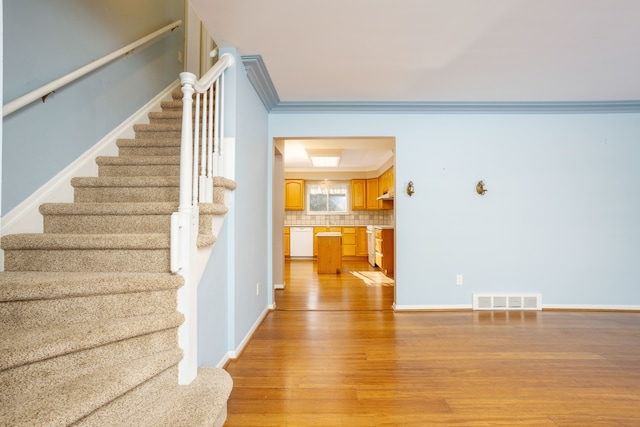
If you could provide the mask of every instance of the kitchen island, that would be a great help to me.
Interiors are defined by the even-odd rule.
[[[317,268],[317,272],[320,274],[333,274],[340,273],[341,268],[342,246],[342,233],[338,232],[321,232],[316,234],[318,245]]]

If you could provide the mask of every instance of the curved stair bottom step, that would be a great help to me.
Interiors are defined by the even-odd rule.
[[[233,386],[232,380],[229,374],[221,368],[199,368],[197,377],[191,384],[182,386],[170,381],[162,376],[152,379],[94,412],[72,425],[76,427],[103,427],[127,425],[141,427],[173,427],[178,426],[201,427],[222,427],[226,419],[227,402]]]

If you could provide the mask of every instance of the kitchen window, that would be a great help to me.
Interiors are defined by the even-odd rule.
[[[306,181],[306,187],[307,201],[306,205],[308,214],[346,214],[349,210],[350,190],[350,183],[342,181]]]

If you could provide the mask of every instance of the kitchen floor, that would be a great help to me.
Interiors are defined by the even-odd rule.
[[[276,310],[347,311],[376,311],[391,310],[394,299],[395,287],[387,283],[376,283],[362,281],[363,273],[380,271],[362,258],[362,260],[343,260],[341,274],[317,274],[317,262],[313,260],[285,260],[285,289],[275,291]]]

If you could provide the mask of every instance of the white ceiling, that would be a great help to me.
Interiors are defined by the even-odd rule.
[[[219,46],[234,46],[241,55],[261,55],[281,101],[569,101],[640,100],[640,0],[190,0]]]
[[[261,55],[281,101],[438,102],[615,101],[640,100],[640,0],[190,0],[220,47],[235,47],[241,55]],[[354,159],[372,158],[367,149],[356,152],[345,152],[343,167]],[[285,169],[303,168],[304,159],[293,160],[285,147]],[[370,163],[361,162],[353,168],[373,168],[380,156],[374,155]]]
[[[395,146],[395,139],[390,137],[364,137],[360,138],[320,138],[284,139],[284,167],[287,172],[307,172],[311,170],[320,172],[328,170],[324,168],[313,168],[307,154],[307,150],[313,151],[317,150],[336,151],[340,151],[340,163],[337,167],[327,169],[333,172],[337,171],[344,172],[364,172],[375,171],[381,168],[394,156]]]

